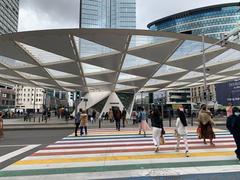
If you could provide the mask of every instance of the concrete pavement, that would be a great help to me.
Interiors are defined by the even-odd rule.
[[[36,117],[34,122],[33,117],[30,122],[28,121],[24,121],[23,118],[13,119],[4,119],[4,129],[6,130],[27,129],[73,129],[75,125],[74,124],[74,119],[66,121],[65,119],[59,119],[56,117],[52,117],[46,121],[42,121],[42,117]],[[224,127],[226,122],[226,118],[224,117],[219,117],[214,119],[217,127],[222,126]],[[101,120],[101,128],[113,128],[115,127],[115,123],[111,123],[107,120],[103,120],[102,122]],[[164,119],[164,127],[169,127],[171,123],[172,128],[173,127],[175,126],[176,118],[172,118],[170,124],[169,119]],[[93,124],[89,122],[89,128],[98,128],[99,126],[99,122],[98,120]],[[128,127],[136,127],[139,125],[134,125],[132,124],[132,120],[128,120],[127,128]],[[193,119],[193,125],[195,126],[199,125],[196,119]],[[192,122],[192,118],[188,118],[188,125],[191,126]]]
[[[229,132],[224,130],[215,129],[216,137],[214,141],[215,147],[203,144],[202,140],[198,139],[195,132],[195,128],[188,127],[188,138],[190,153],[190,157],[185,157],[182,143],[180,152],[175,152],[176,141],[173,135],[173,128],[166,128],[167,133],[165,136],[166,144],[160,146],[160,153],[155,153],[151,135],[151,131],[149,131],[147,137],[138,134],[137,128],[127,128],[123,129],[119,132],[111,128],[94,129],[90,129],[87,136],[77,137],[71,134],[41,149],[21,160],[5,168],[0,171],[0,177],[3,178],[18,180],[25,179],[35,180],[40,179],[50,180],[55,179],[119,179],[151,179],[155,178],[162,179],[192,179],[190,180],[199,179],[240,179],[240,165],[234,154],[235,144],[233,139]]]

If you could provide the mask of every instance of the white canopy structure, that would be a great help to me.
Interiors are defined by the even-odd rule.
[[[28,84],[40,87],[69,91],[81,90],[86,92],[97,91],[123,92],[154,91],[162,89],[170,89],[195,86],[203,83],[202,57],[201,48],[202,46],[201,37],[197,36],[183,34],[164,32],[158,32],[143,30],[125,30],[103,29],[61,29],[14,33],[0,36],[0,81],[12,84]],[[229,42],[225,47],[215,46],[206,51],[207,83],[217,83],[240,78],[240,45]],[[218,41],[213,39],[205,38],[205,47],[206,47]]]

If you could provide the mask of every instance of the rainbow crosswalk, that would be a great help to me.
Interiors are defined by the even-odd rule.
[[[216,134],[215,147],[203,144],[202,140],[198,139],[193,128],[188,135],[188,140],[190,152],[190,157],[184,157],[183,143],[180,152],[175,152],[176,141],[172,133],[173,129],[166,129],[167,133],[165,136],[166,143],[160,147],[160,152],[155,153],[150,131],[146,138],[137,134],[137,129],[125,129],[119,132],[112,129],[89,129],[89,136],[76,137],[72,134],[58,141],[11,165],[0,171],[0,177],[16,178],[20,179],[26,176],[30,177],[34,179],[38,177],[51,179],[53,177],[77,177],[83,179],[101,179],[127,177],[157,176],[192,174],[197,174],[240,171],[240,165],[234,154],[235,146],[234,140],[228,131],[220,130],[215,130]]]

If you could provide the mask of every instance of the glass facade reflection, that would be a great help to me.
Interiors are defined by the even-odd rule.
[[[227,33],[235,28],[239,26],[240,18],[240,3],[228,3],[230,4],[225,4],[206,7],[192,10],[180,13],[170,16],[164,18],[151,23],[147,26],[152,30],[163,31],[183,33],[190,34],[198,35],[203,34],[210,37],[220,39],[220,33]]]
[[[116,28],[131,29],[135,29],[136,27],[136,4],[135,0],[81,0],[80,3],[80,27],[85,28]]]
[[[175,14],[158,20],[148,24],[148,29],[156,31],[164,31],[182,33],[188,34],[199,35],[203,34],[206,36],[213,38],[220,39],[221,33],[227,34],[237,28],[239,28],[240,18],[240,3],[228,3],[219,5],[205,7]],[[219,85],[218,84],[215,92],[215,86],[213,85],[210,86],[210,93],[213,96],[210,96],[210,100],[214,101],[218,101],[223,105],[227,105],[227,101],[231,101],[234,102],[235,97],[239,97],[239,93],[230,96],[225,93],[226,89],[225,87],[231,83],[223,83]],[[185,41],[177,51],[171,56],[170,60],[184,56],[194,53],[200,53],[202,44],[198,42]],[[207,66],[215,65],[219,63],[225,63],[231,61],[235,61],[239,59],[239,52],[235,50],[231,49],[214,58],[210,61],[206,63],[206,67]],[[203,87],[201,87],[202,82],[200,80],[200,84],[196,85],[197,87],[191,88],[192,94],[192,102],[198,103],[202,101],[203,95]],[[237,64],[222,71],[221,74],[227,73],[231,71],[238,71],[240,67],[240,64]],[[180,79],[181,80],[185,80],[189,78],[189,77],[194,78],[193,72],[191,72]],[[209,80],[212,78],[219,79],[218,75],[212,75],[213,77],[210,76],[206,79]],[[206,48],[209,44],[205,43]],[[233,79],[224,79],[230,81]],[[198,94],[195,93],[197,90]],[[233,83],[237,81],[231,82]]]
[[[4,34],[8,33],[15,32],[17,31],[18,23],[19,4],[19,0],[1,0],[0,3],[0,34]]]

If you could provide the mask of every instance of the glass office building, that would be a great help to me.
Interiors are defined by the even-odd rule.
[[[162,31],[175,32],[190,34],[198,35],[203,34],[210,37],[220,39],[220,33],[227,33],[231,31],[240,25],[240,3],[226,3],[228,4],[223,4],[205,7],[191,10],[172,15],[158,20],[148,24],[148,28],[152,30]]]
[[[148,24],[148,29],[156,31],[163,31],[183,33],[187,34],[200,35],[204,34],[206,36],[219,39],[221,38],[221,34],[227,34],[237,28],[239,28],[240,22],[240,3],[225,3],[227,4],[222,4],[195,9],[168,16]],[[229,85],[236,82],[225,83],[219,84],[215,90],[215,85],[210,85],[210,93],[213,96],[210,96],[210,100],[217,101],[223,105],[227,105],[227,101],[231,101],[235,105],[240,105],[239,100],[237,104],[234,100],[240,97],[240,90],[238,93],[234,93],[230,90],[228,91],[232,93],[223,93]],[[195,87],[191,88],[192,96],[192,102],[200,103],[203,99],[203,87]],[[201,44],[197,45],[191,44],[189,42],[189,49],[196,49],[201,50]],[[231,56],[234,58],[238,58],[237,55],[232,54]],[[185,51],[180,53],[185,54]],[[230,54],[227,55],[230,56]],[[218,58],[221,59],[221,57]]]
[[[116,28],[131,29],[135,29],[136,27],[136,4],[135,0],[81,0],[80,3],[80,27],[85,28]]]
[[[18,27],[18,23],[19,5],[19,0],[1,0],[0,3],[0,34],[4,34],[14,32],[16,32]]]

